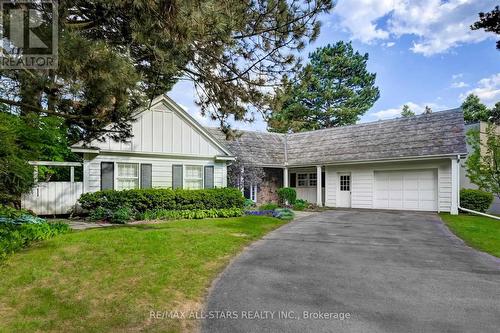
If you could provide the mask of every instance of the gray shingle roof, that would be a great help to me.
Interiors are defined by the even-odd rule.
[[[225,135],[218,128],[207,128],[208,131],[220,142],[226,146],[232,152],[247,163],[255,165],[270,165],[282,166],[285,162],[285,136],[282,134],[251,131],[237,131],[242,135],[234,140],[226,140]]]
[[[381,121],[313,131],[290,134],[263,133],[246,131],[236,141],[224,141],[229,149],[249,163],[265,165],[283,165],[285,160],[285,141],[288,165],[303,165],[326,164],[340,162],[376,160],[438,155],[465,154],[466,150],[463,115],[458,108],[425,115]],[[209,129],[222,143],[225,136],[215,129]]]

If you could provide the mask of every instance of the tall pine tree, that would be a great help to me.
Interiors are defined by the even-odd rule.
[[[375,85],[376,74],[370,73],[367,69],[368,54],[361,54],[353,49],[352,44],[340,41],[334,45],[319,48],[308,56],[310,61],[293,79],[284,79],[283,86],[276,92],[268,120],[268,127],[270,131],[279,132],[296,132],[354,124],[375,102],[379,97],[379,89]]]

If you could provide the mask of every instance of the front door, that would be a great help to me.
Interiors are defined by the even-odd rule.
[[[351,174],[349,173],[339,173],[338,175],[337,200],[337,207],[351,207]]]

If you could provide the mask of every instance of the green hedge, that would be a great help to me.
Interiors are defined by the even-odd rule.
[[[129,207],[138,213],[143,213],[149,210],[203,210],[216,209],[243,208],[244,200],[242,193],[238,189],[232,188],[218,188],[216,189],[190,190],[180,189],[138,189],[117,191],[113,190],[108,190],[91,193],[86,193],[81,196],[79,200],[82,208],[91,211],[100,207],[114,211],[120,208]]]
[[[243,216],[244,212],[241,208],[227,208],[225,209],[194,210],[152,210],[138,215],[137,218],[143,220],[154,220],[158,219],[162,220],[177,219],[194,219],[215,218],[219,218],[236,217]]]
[[[461,207],[481,212],[485,212],[490,206],[493,200],[493,196],[491,193],[479,190],[471,189],[461,189],[460,194],[460,203]]]

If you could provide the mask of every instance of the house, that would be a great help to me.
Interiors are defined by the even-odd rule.
[[[460,179],[460,188],[473,189],[478,189],[477,185],[473,184],[467,176],[467,172],[466,168],[465,159],[461,160]],[[472,130],[480,131],[480,139],[483,144],[485,144],[486,137],[485,135],[488,124],[489,123],[483,122],[474,123],[465,125],[465,132]],[[493,214],[500,214],[500,199],[495,195],[493,201],[487,212]],[[467,142],[467,146],[466,144],[468,154],[472,153],[472,148]],[[497,128],[497,133],[500,134],[500,128]]]
[[[110,189],[119,190],[137,188],[181,188],[195,189],[219,187],[227,187],[226,162],[234,159],[230,151],[216,139],[203,127],[169,97],[163,95],[152,101],[150,108],[137,114],[132,125],[132,138],[126,142],[116,142],[112,140],[95,140],[86,145],[80,143],[71,147],[73,152],[83,153],[83,193],[101,190]]]
[[[276,200],[276,190],[282,186],[295,188],[299,198],[327,207],[340,207],[435,211],[457,213],[458,199],[458,160],[466,154],[463,114],[457,110],[437,112],[431,114],[293,134],[264,133],[245,131],[235,140],[228,142],[219,130],[202,126],[170,98],[163,95],[153,100],[150,108],[138,113],[132,125],[132,138],[126,142],[115,142],[104,137],[85,145],[81,143],[72,146],[72,151],[83,154],[83,184],[74,188],[83,193],[107,189],[117,190],[152,187],[197,189],[227,186],[227,165],[238,157],[246,164],[263,167],[266,173],[266,180],[261,185],[247,184],[245,193],[259,203]],[[23,202],[24,207],[50,214],[69,209],[60,203],[61,198],[69,198],[69,184],[51,190],[47,184],[39,184]],[[71,193],[73,199],[82,193]]]
[[[296,188],[298,197],[321,206],[334,207],[433,211],[457,213],[458,200],[458,162],[466,153],[463,116],[459,109],[423,115],[292,134],[263,133],[244,131],[236,141],[226,141],[227,147],[248,164],[263,167],[268,177],[259,188],[253,188],[251,192],[257,200],[263,202],[276,200],[276,189],[284,185]],[[213,135],[223,139],[216,129],[211,129]]]

